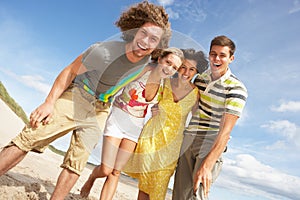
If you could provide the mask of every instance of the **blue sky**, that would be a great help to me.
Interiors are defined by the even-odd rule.
[[[248,88],[249,96],[244,113],[232,133],[232,138],[229,143],[229,151],[224,155],[225,161],[222,173],[215,184],[211,192],[210,200],[223,199],[256,200],[300,199],[300,158],[299,154],[300,146],[300,93],[298,88],[300,84],[299,54],[300,50],[300,0],[229,0],[225,1],[221,0],[161,0],[152,2],[164,5],[171,18],[171,22],[174,36],[189,38],[195,45],[207,52],[211,40],[214,36],[223,34],[228,36],[236,42],[237,50],[234,61],[231,66],[232,71],[241,79]],[[46,1],[34,0],[19,1],[15,0],[0,0],[0,79],[11,95],[23,108],[27,115],[44,100],[54,80],[60,71],[91,44],[97,41],[102,41],[118,35],[119,30],[113,25],[122,10],[136,1],[122,0],[91,0],[87,1],[79,0],[51,0]],[[189,47],[190,43],[184,43],[180,40],[173,38],[171,45],[182,47]]]

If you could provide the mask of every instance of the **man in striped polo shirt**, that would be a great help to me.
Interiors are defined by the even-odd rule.
[[[199,103],[193,114],[192,118],[187,128],[184,132],[184,138],[181,149],[181,152],[176,171],[173,193],[173,200],[195,199],[199,199],[203,200],[207,198],[212,182],[214,182],[219,174],[222,164],[222,153],[224,152],[232,130],[241,114],[246,102],[247,95],[247,91],[243,83],[234,76],[230,70],[229,65],[234,59],[235,44],[232,40],[225,36],[217,36],[211,42],[209,55],[210,69],[198,76],[195,80],[195,84],[198,88],[200,93]]]

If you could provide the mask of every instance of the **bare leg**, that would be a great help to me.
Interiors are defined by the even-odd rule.
[[[64,200],[64,199],[68,194],[78,179],[79,177],[79,175],[67,169],[63,169],[59,176],[55,189],[50,199],[51,200]]]
[[[88,197],[89,194],[94,183],[97,178],[101,178],[106,177],[112,173],[113,169],[103,164],[96,166],[93,170],[88,179],[82,187],[80,193],[81,197]]]
[[[102,154],[102,164],[94,168],[88,179],[82,187],[80,193],[81,197],[88,197],[89,194],[91,189],[92,188],[94,183],[97,178],[101,178],[109,176],[112,173],[115,163],[119,147],[122,140],[118,138],[107,136],[105,136],[103,141]]]
[[[139,191],[138,196],[138,200],[150,200],[149,195],[146,193],[140,190]]]
[[[9,170],[15,166],[21,161],[22,161],[27,154],[29,152],[26,152],[17,147],[18,146],[13,145],[5,148],[0,152],[0,176],[4,174]]]
[[[127,139],[122,139],[115,162],[115,166],[113,171],[106,179],[101,192],[100,200],[111,200],[113,197],[115,193],[118,184],[120,173],[120,172],[127,162],[135,148],[136,144],[135,142]]]
[[[100,197],[100,200],[112,200],[117,188],[118,183],[120,174],[120,171],[114,170],[113,171],[110,175],[108,175],[103,186]]]
[[[82,187],[80,192],[80,196],[84,198],[88,197],[89,194],[93,185],[95,180],[96,180],[97,177],[93,175],[96,174],[95,170],[97,169],[95,168],[100,168],[100,166],[96,166],[98,167],[95,167],[93,171],[90,175],[88,179]]]

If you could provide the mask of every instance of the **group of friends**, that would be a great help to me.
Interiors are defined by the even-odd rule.
[[[222,153],[226,151],[231,132],[242,112],[247,98],[247,91],[243,83],[232,74],[229,65],[234,59],[235,43],[225,35],[217,36],[211,41],[208,59],[203,52],[192,49],[181,49],[174,47],[168,47],[171,36],[171,26],[165,9],[160,6],[144,1],[129,7],[115,24],[122,32],[122,41],[113,41],[99,42],[92,45],[80,55],[58,75],[45,101],[30,114],[30,122],[0,153],[0,176],[15,166],[31,151],[42,153],[52,141],[72,131],[70,146],[64,157],[62,168],[50,200],[60,200],[66,197],[78,179],[86,164],[89,156],[99,140],[103,137],[101,164],[95,167],[80,191],[82,197],[88,196],[96,178],[106,178],[99,198],[105,200],[113,199],[121,171],[138,180],[138,200],[161,200],[165,199],[170,178],[176,172],[172,200],[195,199],[206,200],[212,184],[219,174],[222,166]],[[151,105],[152,116],[145,124],[145,116]],[[189,113],[193,114],[187,126],[186,123]]]

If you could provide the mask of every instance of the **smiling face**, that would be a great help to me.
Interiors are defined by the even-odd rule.
[[[229,64],[234,60],[234,55],[231,55],[230,57],[230,48],[227,46],[212,45],[209,55],[210,66],[213,78],[215,80],[219,78],[225,74],[228,69]]]
[[[170,77],[175,74],[180,66],[181,66],[182,62],[180,57],[172,53],[170,53],[164,57],[158,59],[158,64],[157,68],[159,71],[161,78],[166,78]]]
[[[145,23],[142,27],[138,29],[133,40],[130,44],[129,48],[129,52],[131,52],[131,56],[132,56],[138,59],[151,54],[155,48],[159,45],[161,38],[163,34],[163,29],[156,25],[148,22],[149,23]]]
[[[190,82],[194,76],[197,72],[197,62],[194,60],[189,59],[185,59],[183,63],[179,69],[178,72],[178,78],[181,80],[186,82]]]

